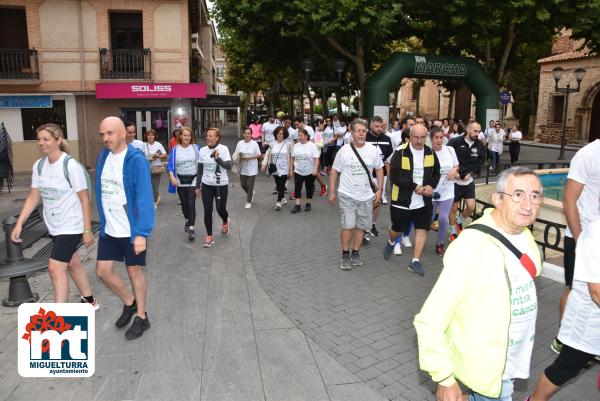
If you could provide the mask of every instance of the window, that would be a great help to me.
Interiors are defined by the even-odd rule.
[[[417,82],[413,81],[412,86],[412,95],[411,100],[414,101],[415,101],[419,99],[420,91],[421,87]]]
[[[23,134],[24,140],[36,140],[36,129],[41,125],[47,123],[54,123],[60,126],[64,133],[65,139],[67,139],[67,129],[65,105],[65,100],[53,100],[52,104],[53,104],[52,108],[25,108],[21,109],[22,122],[23,128]]]
[[[563,123],[563,116],[565,104],[565,95],[556,95],[552,96],[551,103],[551,119],[550,123],[560,124]]]
[[[143,49],[143,40],[142,17],[141,12],[125,13],[110,12],[110,19],[111,48],[114,50],[139,50]]]
[[[28,39],[26,15],[25,9],[0,8],[0,48],[9,49],[29,49]]]

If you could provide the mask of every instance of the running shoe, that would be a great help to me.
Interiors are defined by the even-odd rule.
[[[352,267],[352,261],[350,255],[351,254],[343,254],[341,261],[340,268],[343,270],[350,270]]]
[[[186,232],[187,233],[189,229],[189,223],[186,221],[184,225],[184,232]]]
[[[161,196],[159,194],[156,200],[156,203],[157,205],[160,204],[161,200]]]
[[[461,223],[457,223],[456,225],[456,229],[458,234],[463,231],[463,224]]]
[[[412,246],[412,244],[409,237],[405,235],[404,237],[403,235],[401,242],[402,246],[406,247],[407,248],[411,248]]]
[[[100,305],[98,303],[96,299],[94,299],[92,303],[90,303],[95,311],[99,310],[100,309]],[[81,296],[80,299],[80,303],[89,303],[85,298]]]
[[[444,245],[445,244],[440,244],[436,245],[436,250],[435,248],[436,253],[440,256],[443,256],[445,252]]]
[[[221,230],[222,235],[227,235],[229,231],[229,218],[227,222],[222,224],[222,232]]]
[[[394,249],[393,254],[396,255],[402,255],[402,253],[401,244],[398,242],[396,242],[394,246]]]
[[[296,205],[292,208],[291,213],[294,214],[299,213],[301,211],[301,207],[300,205]]]
[[[449,237],[449,242],[451,242],[455,240],[457,238],[458,234],[452,233],[451,233]]]
[[[188,232],[188,240],[190,241],[194,241],[195,239],[195,233],[194,229],[189,229]]]
[[[311,205],[310,203],[306,203],[304,210],[306,212],[312,211],[311,210]]]
[[[369,231],[365,231],[363,239],[363,243],[366,245],[370,244],[371,239],[372,241],[373,236],[371,232]]]
[[[550,345],[551,350],[557,354],[560,354],[563,345],[561,341],[556,338],[555,337]]]
[[[212,236],[206,236],[202,246],[205,248],[208,248],[213,246],[214,245],[214,241]]]
[[[296,199],[296,195],[295,192],[291,192],[289,195],[289,199],[291,200],[295,200]]]
[[[326,176],[327,174],[327,173],[326,169],[322,169],[320,172],[321,177],[322,176]]]
[[[281,209],[281,203],[279,202],[278,201],[275,205],[274,209],[277,211],[280,211]]]
[[[385,260],[389,260],[394,251],[395,245],[390,244],[388,239],[386,242],[383,255]]]
[[[325,196],[327,193],[327,189],[325,185],[321,185],[320,194],[320,196]]]
[[[245,209],[250,209],[252,207],[252,203],[248,202],[246,202],[245,205]]]
[[[146,318],[141,318],[140,316],[136,316],[131,326],[124,335],[127,340],[132,340],[138,338],[142,336],[144,332],[150,328],[150,323],[148,318],[146,314]]]
[[[436,220],[432,222],[431,226],[431,230],[436,231],[438,231],[439,227],[439,222]]]
[[[125,305],[124,304],[122,313],[118,320],[116,321],[115,325],[119,328],[121,328],[127,325],[130,321],[132,317],[136,314],[137,310],[137,305],[134,300],[134,303],[131,305]]]
[[[372,225],[371,233],[376,237],[380,236],[379,235],[379,234],[378,230],[377,230],[375,225]]]
[[[352,252],[351,255],[351,262],[352,266],[362,266],[363,264],[363,262],[361,258],[359,253],[355,252]]]
[[[421,261],[411,261],[408,267],[408,269],[417,275],[421,277],[423,277],[425,274],[424,270],[420,262]]]
[[[287,199],[286,198],[282,198],[281,203],[281,205],[284,205],[288,203]]]

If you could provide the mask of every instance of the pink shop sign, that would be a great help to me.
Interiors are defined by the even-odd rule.
[[[96,99],[135,99],[142,98],[146,99],[151,98],[161,99],[174,98],[206,98],[206,83],[201,83],[197,84],[193,83],[117,83],[113,84],[105,83],[96,83]]]

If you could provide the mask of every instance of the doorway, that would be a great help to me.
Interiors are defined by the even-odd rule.
[[[137,131],[137,139],[140,140],[145,141],[145,134],[147,130],[152,129],[156,132],[158,141],[168,150],[170,119],[170,109],[166,108],[157,108],[155,109],[121,109],[121,118],[125,121],[130,121],[135,123]]]
[[[595,97],[592,103],[592,107],[590,125],[589,138],[589,142],[592,142],[597,139],[600,139],[600,91],[595,96]]]

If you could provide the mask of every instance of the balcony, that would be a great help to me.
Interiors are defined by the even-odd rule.
[[[151,53],[150,49],[134,50],[113,50],[103,48],[99,49],[100,65],[100,75],[101,79],[114,80],[151,80]]]
[[[14,49],[0,48],[0,80],[11,80],[20,83],[27,80],[39,82],[40,77],[39,73],[38,54],[37,50],[33,49]]]

